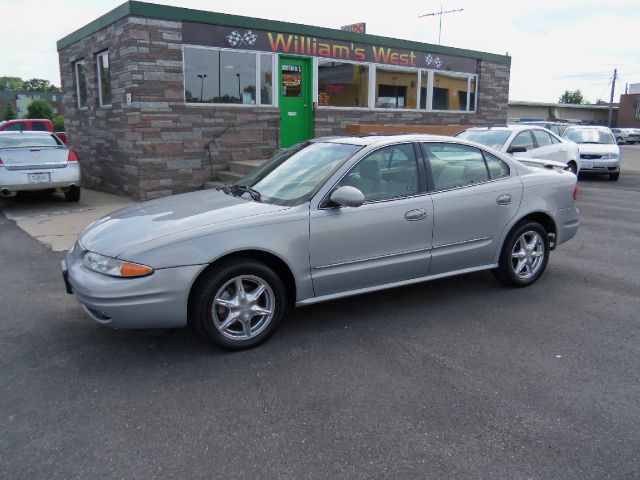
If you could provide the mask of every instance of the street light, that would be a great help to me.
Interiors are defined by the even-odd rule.
[[[207,76],[206,74],[197,74],[197,77],[201,79],[201,93],[200,98],[201,104],[203,101],[203,88],[204,78],[208,77]]]
[[[241,82],[240,75],[238,72],[236,75],[238,79],[238,94],[239,102],[242,103],[241,90]]]

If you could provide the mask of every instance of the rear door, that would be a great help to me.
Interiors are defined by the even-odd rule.
[[[567,149],[565,144],[555,142],[550,134],[542,130],[533,129],[532,134],[537,144],[536,157],[539,158],[554,160],[567,163]]]
[[[524,130],[516,135],[512,141],[509,148],[518,147],[525,147],[527,152],[515,153],[512,156],[517,157],[536,158],[537,156],[536,146],[532,136],[530,130]]]
[[[434,212],[433,239],[430,274],[435,275],[459,270],[491,265],[503,231],[517,213],[522,196],[522,184],[506,163],[493,155],[471,146],[442,143],[422,143],[422,149],[429,168],[433,191],[432,196]]]

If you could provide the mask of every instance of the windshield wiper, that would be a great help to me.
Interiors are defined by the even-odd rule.
[[[235,184],[230,186],[232,194],[234,192],[249,193],[249,194],[253,200],[258,202],[262,202],[261,198],[261,194],[256,190],[246,185],[239,184]]]

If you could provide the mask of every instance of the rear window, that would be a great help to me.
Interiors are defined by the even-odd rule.
[[[471,141],[499,150],[511,136],[511,131],[507,130],[468,130],[455,135],[459,138],[462,138]]]
[[[46,124],[43,122],[32,122],[32,130],[35,131],[48,131]]]
[[[60,146],[63,144],[53,135],[31,134],[24,132],[20,134],[10,135],[0,135],[0,149],[5,148],[36,147],[51,147]]]

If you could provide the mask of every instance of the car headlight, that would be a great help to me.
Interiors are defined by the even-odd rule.
[[[607,153],[600,158],[605,159],[617,159],[619,156],[619,154],[617,153]]]
[[[83,260],[83,264],[88,268],[98,273],[116,277],[137,277],[146,276],[151,274],[155,271],[150,267],[143,265],[120,260],[95,253],[88,250],[84,255]]]

